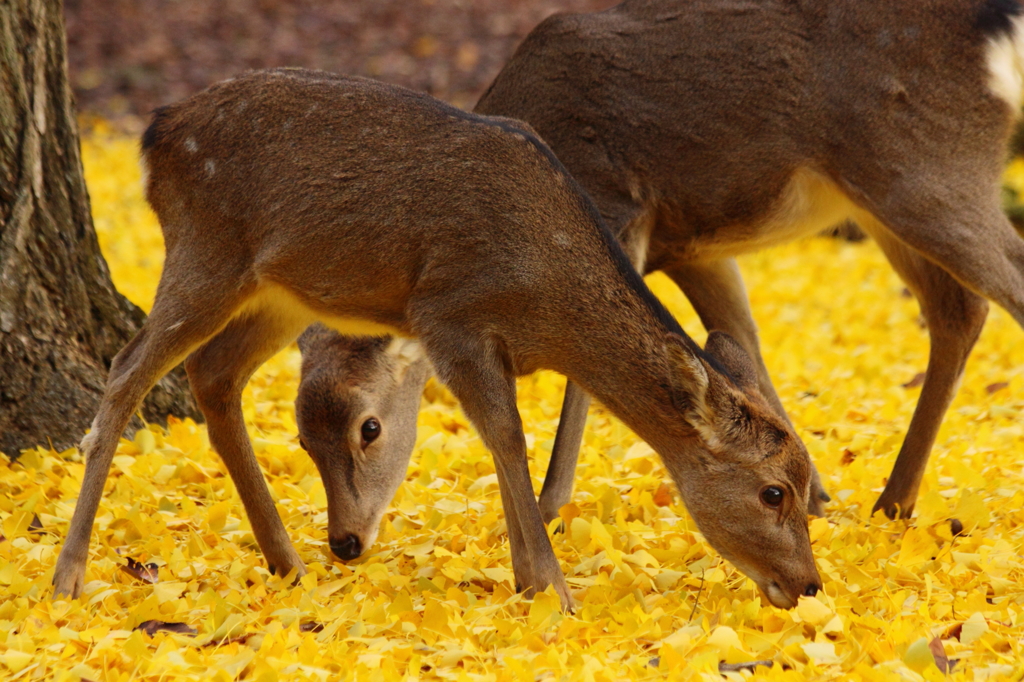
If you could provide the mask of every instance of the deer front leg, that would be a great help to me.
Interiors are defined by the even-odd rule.
[[[758,387],[762,395],[781,417],[791,422],[774,388],[761,354],[756,324],[753,319],[744,285],[735,258],[727,258],[713,261],[679,263],[665,269],[665,273],[678,285],[693,306],[707,331],[719,330],[729,334],[743,347],[754,363],[758,378]],[[824,516],[824,503],[831,499],[825,490],[816,467],[812,466],[811,486],[808,511],[815,516]]]
[[[247,434],[241,403],[242,392],[249,378],[256,369],[301,332],[302,327],[289,325],[278,316],[258,314],[235,319],[219,334],[187,358],[185,365],[192,390],[205,417],[211,443],[225,464],[243,503],[256,539],[272,573],[285,576],[295,569],[299,578],[307,572],[294,548],[277,511]]]
[[[874,506],[873,511],[881,510],[890,518],[908,518],[912,513],[929,456],[943,418],[956,392],[968,357],[984,325],[988,308],[986,300],[965,288],[945,271],[883,231],[874,229],[873,234],[893,266],[917,297],[928,326],[930,338],[930,353],[922,391],[906,436],[884,491]]]
[[[571,609],[572,601],[565,579],[551,546],[532,487],[521,420],[516,403],[515,379],[506,369],[510,364],[500,357],[493,344],[485,340],[466,338],[464,329],[454,329],[449,333],[432,330],[420,337],[439,379],[444,382],[460,402],[467,416],[477,429],[494,459],[510,542],[517,589],[530,596],[554,584],[565,610]],[[433,349],[444,349],[443,355]]]
[[[539,508],[545,524],[559,517],[560,508],[571,501],[574,479],[591,397],[574,383],[567,380],[563,403],[551,456],[544,482],[539,498]]]

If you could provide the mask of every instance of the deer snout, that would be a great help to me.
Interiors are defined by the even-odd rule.
[[[778,608],[789,609],[795,607],[802,596],[813,597],[822,589],[820,578],[816,575],[811,578],[791,580],[783,584],[775,580],[770,581],[767,585],[762,585],[762,589],[771,603]]]
[[[348,534],[340,538],[330,538],[329,543],[331,550],[336,556],[344,561],[348,561],[358,558],[361,554],[363,550],[362,543],[358,536],[352,534]]]

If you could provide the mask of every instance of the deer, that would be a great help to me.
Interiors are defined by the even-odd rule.
[[[814,233],[850,218],[868,230],[920,303],[932,342],[922,393],[891,474],[873,511],[909,519],[936,436],[993,299],[1024,326],[1024,245],[1000,209],[1000,178],[1009,136],[1019,116],[1024,88],[1024,14],[1017,0],[917,0],[908,3],[735,1],[630,0],[601,13],[552,15],[530,33],[475,106],[475,113],[513,117],[531,125],[583,187],[639,272],[663,271],[682,289],[707,329],[728,333],[752,360],[758,391],[781,418],[789,420],[768,374],[735,256]],[[570,379],[539,504],[547,523],[569,502],[590,396]],[[351,559],[373,539],[362,526],[341,530]],[[822,516],[828,495],[813,477],[809,512]],[[403,423],[382,419],[384,432],[416,427],[408,416]],[[387,494],[374,502],[386,506],[401,480],[393,470]],[[411,443],[388,462],[409,461]],[[302,385],[297,415],[301,432],[305,407]],[[419,394],[422,384],[404,388]]]
[[[1024,327],[1024,243],[1000,208],[1000,177],[1024,96],[1024,9],[1018,0],[919,0],[897,3],[856,0],[702,0],[628,0],[604,12],[552,15],[529,34],[475,106],[475,113],[516,117],[533,127],[584,188],[640,273],[663,271],[681,288],[706,328],[730,334],[753,361],[760,392],[781,418],[788,419],[763,361],[756,328],[735,257],[852,220],[873,238],[919,303],[932,341],[922,392],[890,476],[872,510],[893,518],[910,518],[936,436],[993,300]],[[590,396],[570,381],[540,505],[550,516],[569,499]],[[810,511],[820,513],[829,495],[816,483]]]
[[[414,338],[419,346],[384,349],[384,355],[406,369],[392,373],[391,381],[404,380],[419,351],[458,400],[494,459],[517,587],[528,596],[552,586],[568,610],[573,602],[533,495],[514,377],[548,367],[565,375],[602,402],[659,454],[707,542],[754,580],[772,604],[786,609],[821,589],[806,521],[812,466],[794,430],[758,392],[751,358],[726,334],[712,335],[700,349],[647,288],[582,189],[530,127],[510,119],[469,114],[424,94],[366,79],[298,69],[271,69],[227,80],[157,112],[142,138],[145,194],[165,233],[166,258],[153,308],[138,334],[115,357],[93,426],[80,444],[86,463],[82,487],[53,575],[54,596],[78,596],[83,587],[91,529],[119,438],[146,393],[162,375],[184,360],[193,391],[206,419],[211,444],[227,466],[270,570],[285,577],[306,572],[273,503],[247,435],[239,396],[251,372],[316,321],[347,336]],[[357,468],[373,466],[379,436],[368,418],[356,434],[362,450],[351,460],[312,455],[329,495],[359,479]],[[337,524],[337,506],[328,506],[328,538]]]

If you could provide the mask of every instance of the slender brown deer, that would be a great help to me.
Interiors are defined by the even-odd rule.
[[[921,397],[891,477],[875,508],[909,517],[936,433],[986,317],[988,296],[1024,324],[1024,246],[1000,211],[999,181],[1009,135],[1020,109],[1024,79],[1022,12],[1017,0],[917,0],[900,3],[813,0],[803,3],[657,0],[627,2],[599,14],[555,15],[535,28],[478,103],[476,112],[524,119],[537,130],[591,196],[639,271],[663,270],[680,286],[709,330],[723,330],[737,340],[753,360],[760,392],[779,415],[786,416],[761,358],[757,333],[734,257],[853,218],[873,235],[919,300],[933,341]],[[569,499],[590,397],[570,380],[540,503],[542,518],[552,520]],[[370,535],[358,524],[337,529],[350,551],[368,546]],[[414,427],[407,414],[402,421],[382,419],[383,432]],[[823,489],[809,501],[812,513],[822,513]],[[411,444],[387,461],[405,461],[411,454]],[[400,481],[391,478],[389,495]]]
[[[91,529],[118,439],[142,399],[158,378],[184,358],[195,395],[207,419],[210,439],[235,483],[269,567],[281,574],[305,572],[276,511],[250,446],[240,406],[241,389],[255,368],[317,320],[347,335],[415,337],[438,377],[452,390],[494,457],[517,585],[528,594],[554,585],[566,607],[572,602],[532,492],[514,377],[546,367],[565,374],[598,399],[658,451],[707,541],[754,579],[773,603],[786,608],[820,589],[806,523],[811,468],[806,452],[789,426],[757,390],[751,360],[726,334],[712,335],[702,351],[644,285],[582,190],[529,127],[509,119],[471,115],[424,95],[363,79],[299,70],[270,70],[227,81],[158,112],[142,139],[147,199],[160,219],[168,253],[153,309],[139,333],[115,358],[98,414],[81,446],[86,462],[83,486],[54,574],[55,594],[78,595],[83,585]],[[359,477],[345,468],[373,466],[375,440],[362,424],[356,437],[368,442],[351,462],[313,456],[329,491]]]
[[[931,336],[931,351],[921,395],[893,471],[875,507],[891,517],[911,515],[935,436],[985,321],[990,298],[1024,325],[1024,244],[1000,209],[1000,178],[1024,90],[1024,16],[1019,0],[800,0],[630,0],[602,13],[552,16],[531,32],[478,103],[476,113],[507,116],[529,122],[592,198],[640,272],[663,271],[679,285],[708,329],[721,330],[735,338],[755,362],[760,392],[781,416],[785,414],[762,360],[756,330],[734,256],[821,230],[849,218],[867,230],[918,299]],[[569,385],[540,507],[550,517],[568,500],[589,398],[576,385]]]

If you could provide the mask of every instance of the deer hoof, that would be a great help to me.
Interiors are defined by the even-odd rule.
[[[286,577],[294,570],[295,574],[293,584],[297,583],[302,576],[306,575],[308,571],[305,567],[303,562],[297,556],[275,563],[268,562],[268,569],[271,575]]]
[[[907,502],[887,499],[884,492],[872,509],[872,514],[882,511],[889,520],[902,519],[906,519],[911,517],[914,505],[913,501]]]
[[[59,559],[52,581],[54,586],[53,599],[74,599],[80,596],[84,585],[85,565],[75,565],[69,562],[60,563]]]
[[[563,612],[570,613],[574,612],[574,602],[563,575],[560,572],[555,579],[550,580],[537,579],[532,581],[528,580],[524,582],[516,580],[516,590],[528,598],[533,598],[537,594],[544,591],[550,585],[554,585],[561,602],[561,607]]]

